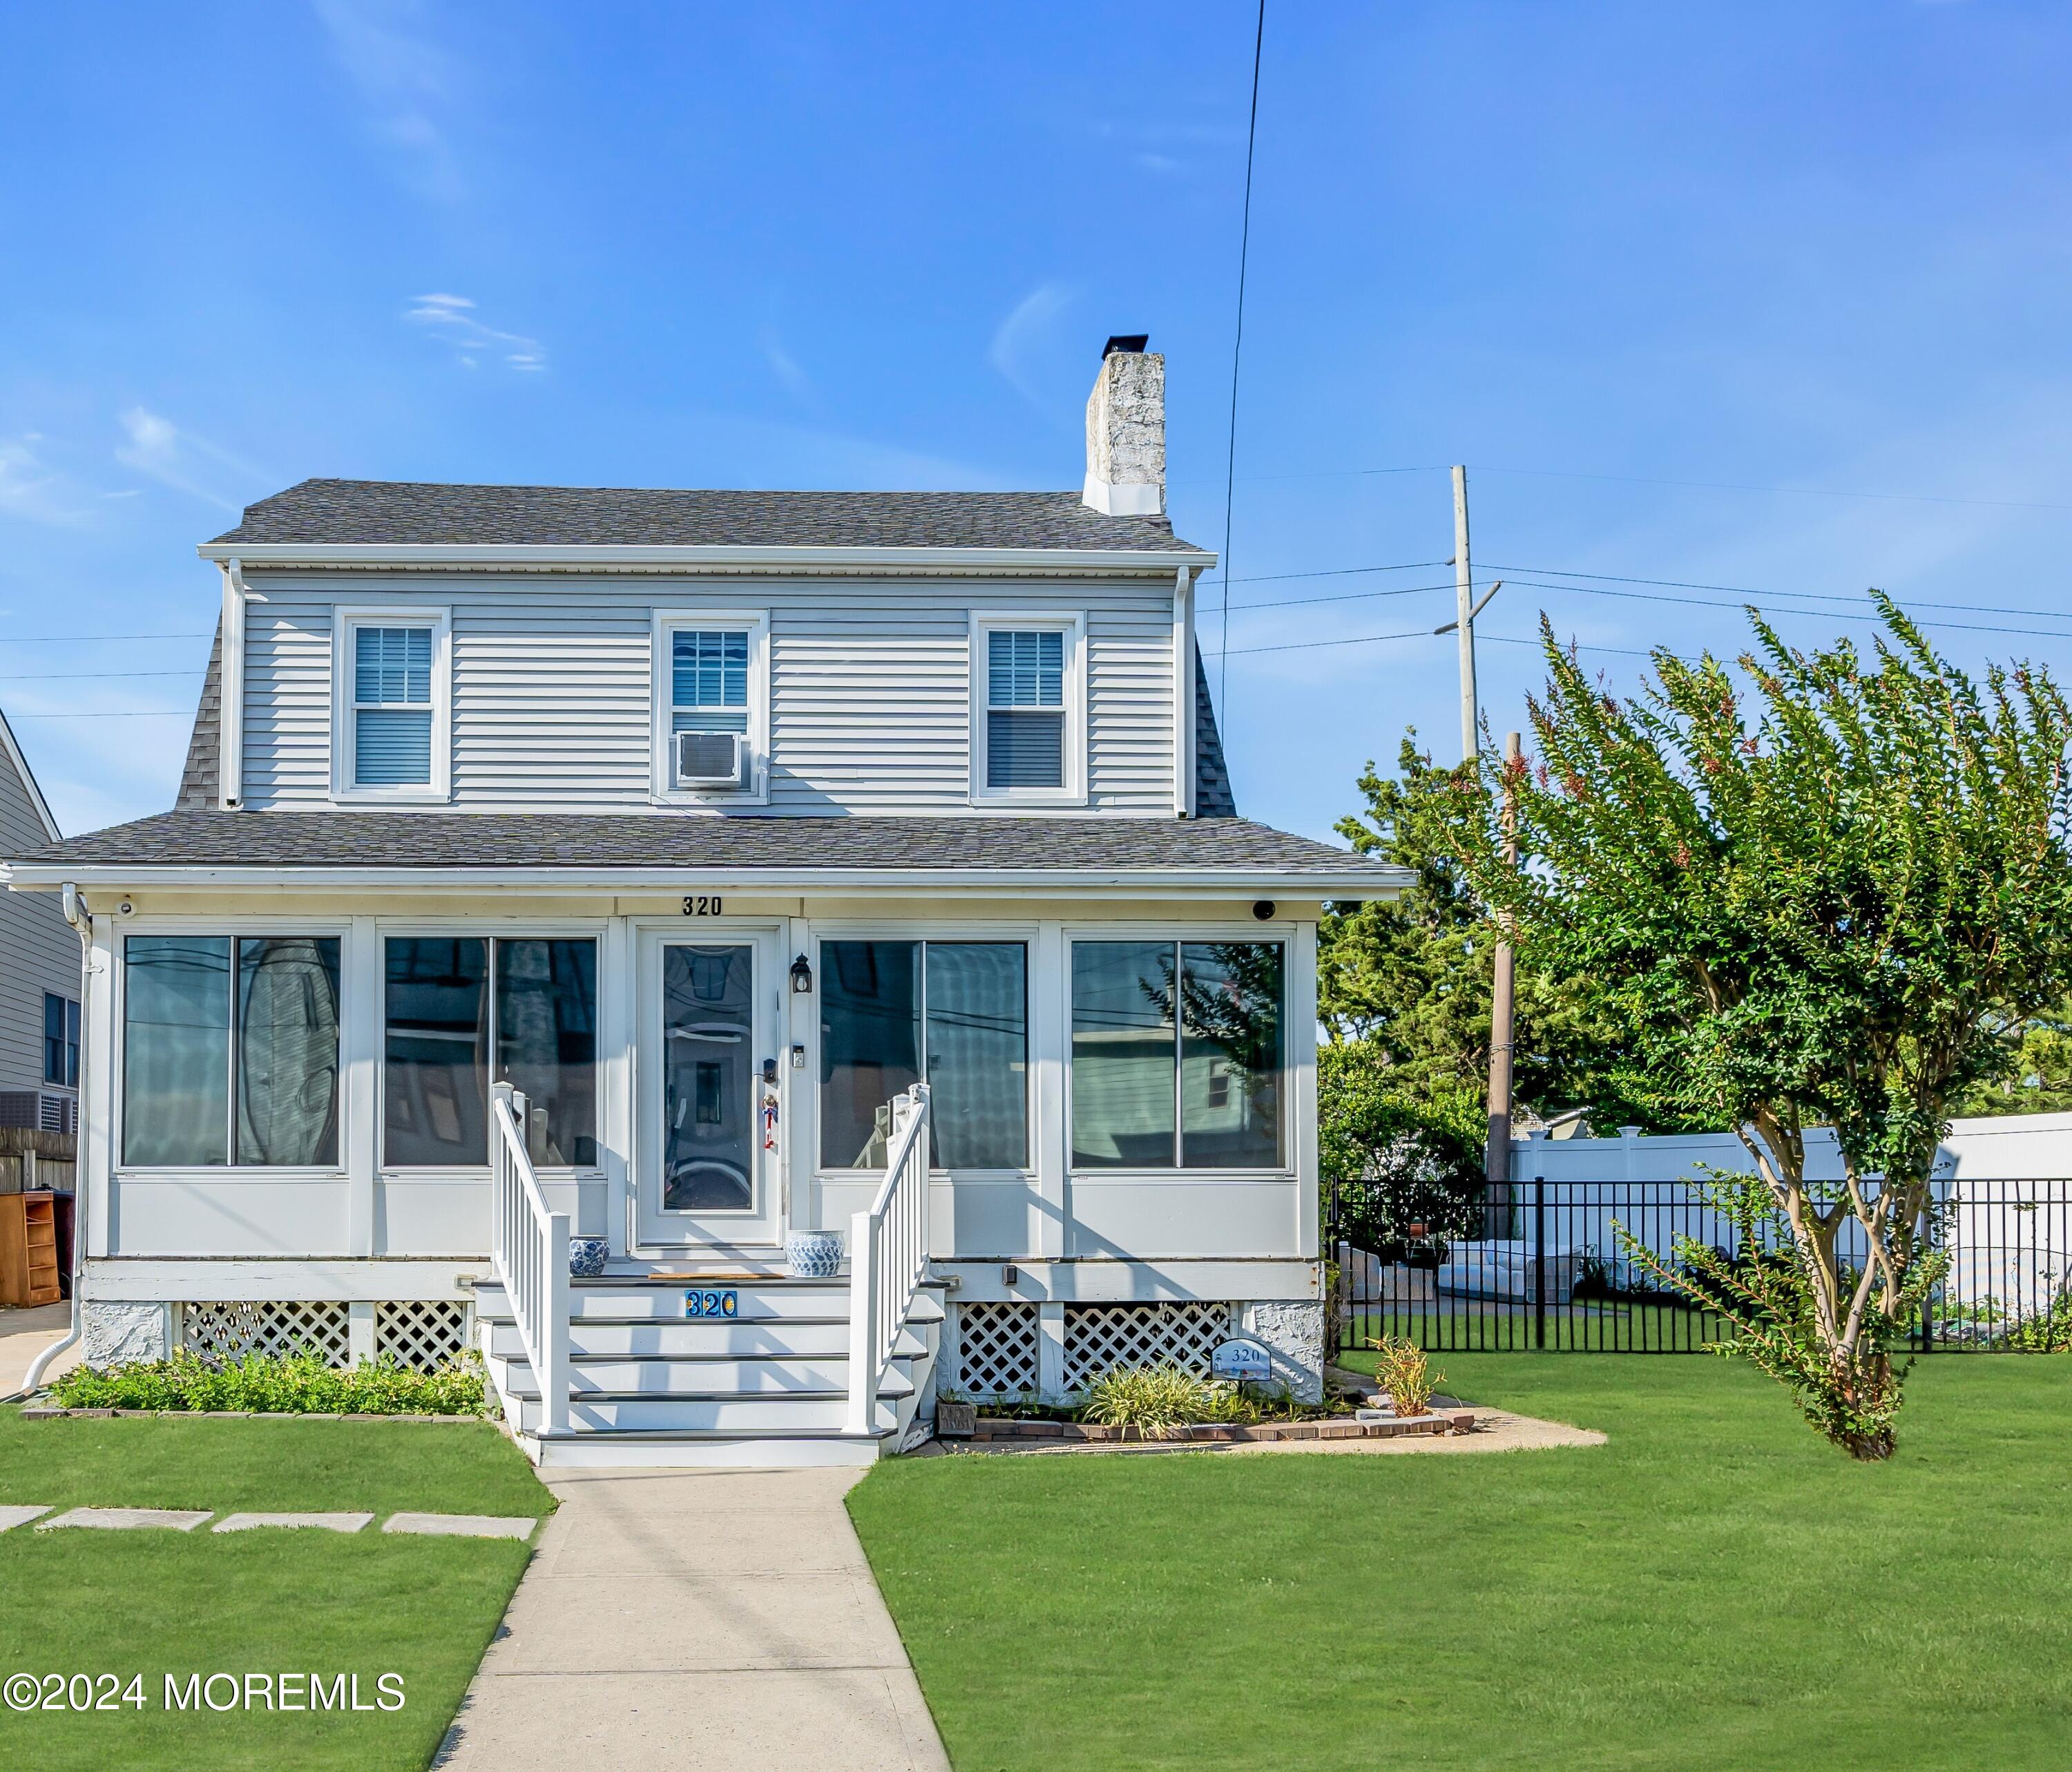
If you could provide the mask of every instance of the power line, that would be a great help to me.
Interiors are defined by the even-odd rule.
[[[164,717],[192,718],[195,711],[191,707],[169,710],[122,710],[56,713],[11,713],[7,717],[11,723],[32,719],[103,719],[109,718],[146,718]]]
[[[1719,591],[1738,596],[1792,598],[1807,600],[1855,601],[1856,593],[1811,593],[1777,590],[1761,591],[1743,587],[1620,575],[1583,572],[1566,569],[1522,566],[1508,568],[1492,568],[1523,573],[1537,572],[1561,578],[1585,578],[1616,583],[1635,583],[1684,589]],[[1908,598],[1904,600],[1905,607],[1942,609],[1971,613],[1992,613],[2072,620],[2072,612],[2017,606],[1992,606]]]
[[[38,636],[0,636],[0,644],[10,645],[51,643],[88,643],[101,641],[176,640],[213,637],[212,630],[184,633],[158,633],[47,635]]]
[[[1450,559],[1357,567],[1276,574],[1245,575],[1227,579],[1228,583],[1250,583],[1321,577],[1418,570],[1453,564]],[[1222,582],[1221,574],[1204,575],[1198,583]]]
[[[1258,0],[1241,227],[1240,258],[1234,338],[1226,483],[1226,535],[1221,563],[1227,575],[1230,560],[1234,505],[1235,457],[1245,289],[1248,261],[1249,214],[1252,187],[1265,0]],[[1230,607],[1227,579],[1222,600],[1219,694],[1224,734],[1229,730],[1227,658]]]
[[[206,674],[201,668],[187,670],[111,672],[48,672],[30,674],[0,674],[0,682],[43,681],[201,676]]]

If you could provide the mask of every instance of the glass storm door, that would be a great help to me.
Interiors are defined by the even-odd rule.
[[[646,1048],[642,1058],[643,1160],[637,1227],[642,1245],[684,1246],[770,1244],[778,1240],[775,1124],[766,1111],[765,1060],[772,1056],[773,1006],[763,1001],[773,973],[758,940],[716,938],[706,941],[655,940],[644,963]]]

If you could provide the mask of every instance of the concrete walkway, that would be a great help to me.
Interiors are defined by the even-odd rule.
[[[948,1772],[948,1760],[841,1502],[860,1470],[549,1472],[541,1476],[561,1501],[436,1762],[450,1772],[671,1768],[671,1772],[804,1768],[808,1772]]]
[[[36,1307],[0,1308],[0,1397],[10,1396],[20,1389],[28,1368],[39,1352],[63,1336],[71,1324],[72,1304],[68,1301]],[[68,1350],[44,1374],[47,1380],[78,1362],[78,1348]]]

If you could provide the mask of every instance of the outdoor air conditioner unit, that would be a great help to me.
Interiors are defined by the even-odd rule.
[[[674,782],[677,787],[716,790],[738,789],[746,781],[749,752],[746,735],[729,732],[686,732],[674,733]]]

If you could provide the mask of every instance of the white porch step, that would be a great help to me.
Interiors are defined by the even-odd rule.
[[[574,1358],[730,1358],[813,1357],[846,1358],[850,1328],[845,1315],[839,1318],[784,1320],[781,1322],[697,1320],[585,1321],[571,1323],[570,1350]],[[488,1329],[487,1353],[495,1358],[523,1359],[525,1350],[515,1323],[508,1317],[483,1315],[479,1308],[479,1318]],[[894,1347],[895,1356],[920,1357],[928,1350],[920,1330],[909,1327]]]
[[[569,1282],[571,1322],[685,1321],[683,1293],[694,1288],[692,1283],[629,1275]],[[808,1320],[847,1321],[849,1307],[849,1283],[844,1278],[827,1282],[783,1279],[716,1282],[704,1289],[726,1288],[737,1293],[738,1315],[728,1321],[751,1322]],[[512,1313],[500,1283],[485,1278],[475,1283],[478,1318],[509,1319]],[[916,1298],[907,1318],[910,1323],[939,1323],[944,1313],[939,1297],[925,1288]]]
[[[845,1391],[779,1396],[574,1395],[570,1399],[569,1420],[571,1430],[714,1431],[746,1435],[787,1430],[838,1433],[846,1424],[849,1402]],[[542,1401],[534,1395],[508,1394],[516,1415],[513,1424],[522,1432],[536,1432],[543,1424]],[[896,1424],[897,1399],[881,1393],[874,1425],[888,1432]]]
[[[847,1357],[786,1356],[744,1359],[705,1358],[643,1358],[578,1354],[570,1362],[570,1388],[573,1395],[779,1398],[847,1393]],[[530,1363],[522,1355],[504,1361],[503,1387],[512,1395],[536,1397],[539,1389]],[[915,1384],[904,1369],[914,1356],[898,1357],[879,1384],[880,1396],[904,1398],[913,1395]]]
[[[541,1468],[795,1469],[869,1465],[889,1453],[894,1436],[888,1434],[860,1436],[815,1432],[746,1435],[714,1432],[591,1430],[544,1438],[526,1435],[520,1443]]]

